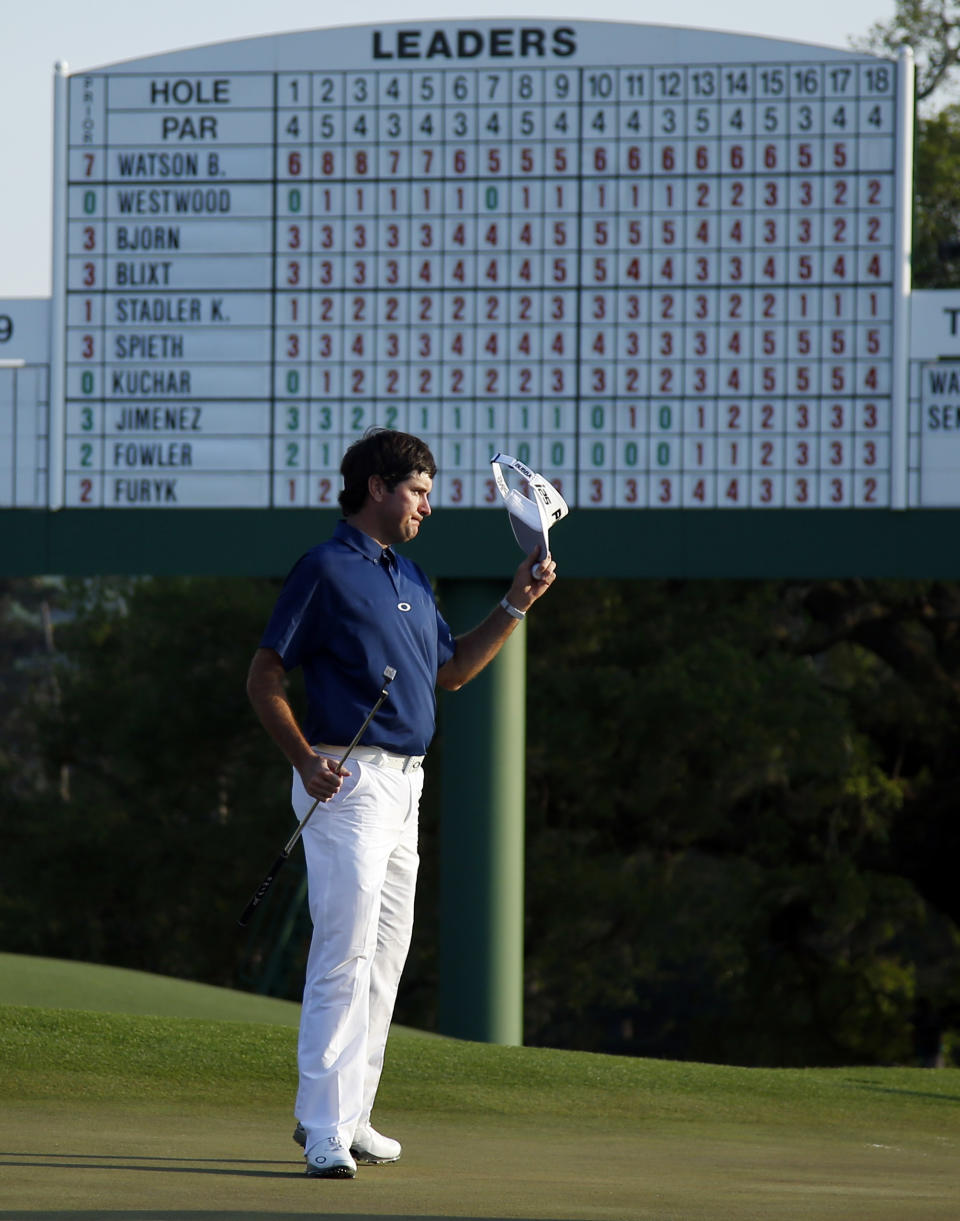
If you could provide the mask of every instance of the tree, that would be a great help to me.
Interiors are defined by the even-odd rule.
[[[960,772],[954,745],[960,689],[960,593],[952,583],[571,582],[531,620],[527,857],[527,1041],[671,1057],[772,1064],[903,1061],[911,1058],[915,1011],[923,1004],[929,1030],[960,1026],[960,903],[952,874],[959,844],[954,815]],[[235,930],[237,914],[288,830],[288,768],[246,707],[243,676],[277,589],[265,581],[147,579],[74,583],[63,591],[13,583],[0,610],[23,627],[21,662],[4,670],[7,723],[19,726],[0,762],[4,835],[0,861],[0,944],[9,950],[102,961],[222,984],[249,985],[260,946]],[[417,932],[398,1010],[399,1019],[429,1026],[435,985],[436,791],[424,808]],[[56,698],[38,603],[43,594],[57,619]],[[301,976],[296,962],[286,974],[295,999]],[[274,893],[268,914],[284,908]]]
[[[864,39],[853,40],[858,49],[881,55],[896,55],[902,46],[912,47],[917,65],[916,91],[920,112],[916,127],[912,260],[912,275],[914,288],[942,288],[960,285],[960,105],[955,103],[937,110],[935,102],[949,93],[960,58],[960,2],[956,0],[897,0],[894,16],[889,22],[875,22]]]
[[[945,288],[960,285],[960,104],[956,104],[929,118],[920,118],[917,123],[914,177],[914,203],[912,261],[913,284],[917,288]]]
[[[911,1019],[921,987],[940,1011],[949,1008],[957,970],[956,915],[940,893],[927,892],[900,868],[894,850],[902,828],[910,825],[909,785],[875,737],[880,709],[891,723],[903,712],[903,690],[882,634],[855,639],[823,632],[814,587],[695,582],[592,584],[577,597],[568,588],[549,628],[544,614],[534,622],[533,666],[548,658],[536,677],[538,750],[531,756],[530,791],[537,799],[529,832],[528,1013],[533,1041],[636,1053],[779,1064],[902,1060],[911,1056]],[[858,594],[868,616],[903,596],[897,587],[878,584]],[[577,765],[565,767],[549,745],[559,740]],[[928,970],[939,961],[939,982]]]
[[[272,857],[288,822],[282,800],[285,767],[271,752],[245,698],[244,673],[276,591],[269,581],[143,580],[72,583],[64,605],[68,615],[58,631],[58,699],[41,703],[37,693],[49,679],[42,674],[21,705],[35,730],[24,762],[46,780],[30,788],[6,792],[1,921],[5,948],[136,967],[216,983],[235,983],[246,946],[234,933],[237,911]],[[52,781],[69,769],[69,793],[62,793]]]
[[[873,53],[895,56],[903,45],[913,48],[917,67],[917,99],[922,102],[931,99],[937,92],[950,84],[951,75],[960,62],[960,2],[956,0],[896,0],[894,16],[890,21],[875,23],[864,38],[853,40],[855,48]]]

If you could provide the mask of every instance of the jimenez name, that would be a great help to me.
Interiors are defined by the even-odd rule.
[[[117,410],[111,424],[112,429],[119,432],[142,432],[146,431],[163,432],[180,431],[199,432],[203,431],[202,418],[203,407],[197,405],[183,406],[146,406],[121,407]]]
[[[576,33],[571,27],[560,27],[549,31],[538,27],[500,27],[487,29],[460,28],[453,31],[439,30],[432,32],[415,29],[399,29],[386,32],[378,30],[372,33],[372,55],[375,60],[410,59],[426,59],[469,60],[484,56],[492,58],[567,58],[576,52]]]

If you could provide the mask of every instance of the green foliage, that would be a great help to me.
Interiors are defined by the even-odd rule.
[[[565,582],[529,622],[526,1039],[541,1045],[759,1065],[914,1062],[920,1025],[936,1039],[960,1026],[960,901],[952,870],[960,840],[954,812],[960,772],[954,744],[960,691],[960,590],[943,583]],[[0,870],[0,944],[6,950],[109,963],[222,985],[249,983],[262,969],[258,937],[238,934],[236,916],[288,831],[287,767],[247,707],[243,677],[277,590],[269,581],[150,579],[8,590],[8,620],[23,625],[6,665],[9,723],[19,727],[0,759],[4,825]],[[424,809],[418,930],[398,1009],[399,1021],[430,1025],[436,968],[437,793],[432,787]],[[25,609],[42,597],[51,602],[55,652],[40,616]],[[280,990],[297,999],[301,964],[293,962]],[[285,911],[280,895],[272,895],[271,916]]]
[[[960,257],[940,248],[960,241],[960,109],[957,104],[943,104],[952,95],[960,56],[960,3],[956,0],[897,0],[891,20],[874,24],[863,39],[852,40],[857,49],[883,55],[897,55],[902,46],[912,47],[917,67],[916,92],[919,108],[915,137],[912,279],[914,288],[925,289],[960,286]]]
[[[857,48],[884,55],[896,55],[902,46],[908,46],[913,50],[917,67],[917,95],[921,101],[931,98],[948,83],[960,60],[960,4],[955,0],[895,0],[894,15],[889,21],[875,23],[863,39],[853,40]]]
[[[914,587],[908,609],[898,586],[838,588],[831,594],[849,601],[839,622],[829,588],[706,583],[565,585],[562,602],[532,621],[530,650],[538,708],[529,725],[531,824],[528,841],[528,1021],[532,1039],[554,1045],[767,1064],[907,1061],[912,1057],[912,1018],[920,977],[942,1011],[957,1001],[957,949],[934,984],[930,968],[944,951],[940,912],[897,865],[895,841],[915,816],[909,778],[890,764],[877,722],[904,727],[905,695],[930,718],[929,693],[918,688],[917,657],[932,648],[930,602]],[[945,918],[953,930],[960,915],[956,903]],[[901,679],[891,661],[915,668]],[[551,744],[565,745],[563,763]]]
[[[65,592],[57,638],[57,701],[39,699],[50,674],[41,672],[24,702],[32,709],[34,740],[23,764],[46,778],[29,796],[7,786],[5,845],[0,872],[0,923],[4,948],[132,966],[214,983],[233,982],[245,949],[234,931],[239,898],[257,884],[256,870],[269,864],[287,820],[282,800],[284,766],[263,735],[246,702],[245,671],[276,591],[269,582],[197,580],[105,580],[73,584]]]
[[[941,246],[960,242],[960,105],[953,104],[933,117],[917,120],[914,179],[914,210],[912,256],[912,272],[914,287],[924,289],[960,286],[960,257],[942,257]]]

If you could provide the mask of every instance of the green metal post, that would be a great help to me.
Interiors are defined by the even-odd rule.
[[[522,622],[494,661],[462,691],[444,694],[441,716],[442,786],[438,1026],[441,1033],[474,1041],[519,1045],[523,1042],[523,934],[526,636]],[[442,607],[455,633],[461,634],[485,619],[503,595],[503,582],[463,580],[443,584]]]

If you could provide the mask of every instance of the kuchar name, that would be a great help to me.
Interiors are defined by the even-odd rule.
[[[171,370],[138,369],[140,370],[111,370],[110,391],[112,396],[129,398],[182,396],[192,398],[191,383],[191,372],[187,370]]]

